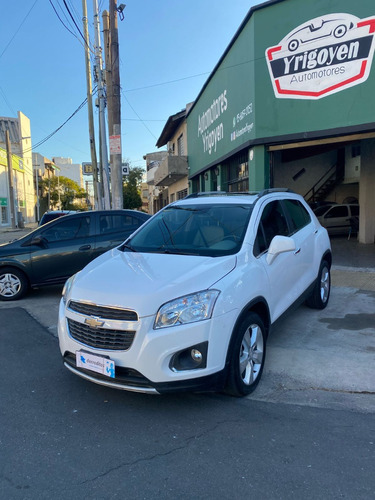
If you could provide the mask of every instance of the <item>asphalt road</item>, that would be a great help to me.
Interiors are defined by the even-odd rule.
[[[0,379],[0,499],[62,499],[71,498],[110,499],[118,498],[145,499],[231,499],[235,498],[272,499],[369,499],[375,496],[375,422],[373,413],[266,402],[249,399],[237,399],[218,394],[189,394],[158,397],[111,390],[79,379],[63,368],[56,339],[21,307],[0,310],[0,335],[1,348]]]

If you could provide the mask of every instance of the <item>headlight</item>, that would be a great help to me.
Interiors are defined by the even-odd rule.
[[[210,318],[217,298],[220,292],[217,290],[206,290],[178,298],[163,305],[159,310],[157,314],[154,326],[154,329],[156,329],[184,324],[201,321]]]
[[[78,273],[76,273],[67,280],[64,285],[62,293],[62,296],[64,304],[66,304],[67,298],[67,297],[69,294],[76,277],[77,277]]]

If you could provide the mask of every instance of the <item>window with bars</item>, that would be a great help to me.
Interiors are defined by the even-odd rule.
[[[8,222],[8,207],[6,206],[1,206],[1,224],[7,224]]]
[[[177,200],[178,200],[182,199],[186,197],[188,193],[188,190],[186,189],[182,190],[177,192]]]
[[[184,147],[183,138],[183,134],[182,134],[178,137],[177,142],[177,146],[178,156],[183,156],[184,154]]]

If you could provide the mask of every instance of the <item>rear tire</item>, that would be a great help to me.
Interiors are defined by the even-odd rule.
[[[261,377],[264,365],[266,352],[266,330],[262,320],[258,314],[254,313],[249,313],[236,328],[234,342],[229,353],[229,363],[228,374],[225,392],[233,396],[240,397],[247,395],[254,391],[258,384]]]
[[[0,300],[5,301],[17,300],[23,297],[26,293],[28,291],[29,285],[26,275],[21,271],[15,268],[7,267],[0,269]]]
[[[310,297],[306,300],[306,304],[310,307],[316,309],[324,309],[327,305],[329,300],[331,284],[330,271],[330,267],[327,261],[323,260],[320,267],[318,277],[315,283],[313,291]]]

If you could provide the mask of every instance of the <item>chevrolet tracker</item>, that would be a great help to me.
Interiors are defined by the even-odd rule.
[[[60,304],[58,330],[60,348],[66,368],[89,381],[115,388],[146,393],[164,393],[172,391],[223,390],[234,396],[244,396],[253,391],[260,380],[265,361],[267,338],[274,322],[293,305],[304,300],[313,308],[324,309],[328,303],[330,292],[331,247],[328,235],[302,197],[287,190],[270,189],[259,193],[205,193],[192,195],[169,205],[152,217],[120,246],[100,256],[67,281]]]

